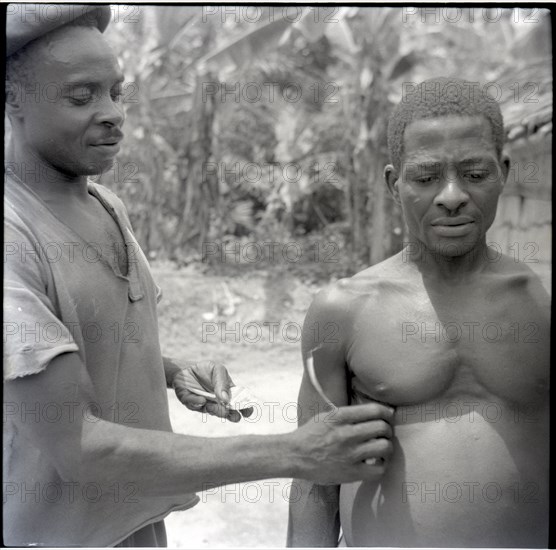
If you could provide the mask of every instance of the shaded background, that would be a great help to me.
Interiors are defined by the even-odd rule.
[[[544,263],[551,260],[550,234],[552,89],[550,15],[547,10],[486,8],[271,7],[257,6],[113,6],[113,23],[105,33],[118,52],[126,76],[127,136],[116,168],[100,179],[124,197],[140,242],[151,258],[167,258],[182,264],[198,261],[219,264],[222,257],[202,243],[246,242],[295,241],[303,247],[305,259],[316,241],[333,241],[339,262],[312,262],[301,271],[315,279],[350,274],[401,249],[404,233],[400,213],[383,186],[382,171],[387,161],[386,128],[388,114],[406,87],[436,75],[456,75],[477,83],[502,103],[510,152],[516,162],[501,203],[501,215],[490,236],[506,254],[517,241],[521,254],[527,241],[539,244],[535,258]]]
[[[123,197],[138,238],[153,265],[155,277],[166,293],[159,310],[163,351],[180,359],[211,358],[226,363],[238,384],[248,385],[261,402],[257,420],[231,425],[190,413],[169,394],[175,431],[212,436],[251,433],[278,433],[294,429],[295,411],[288,406],[296,401],[301,374],[298,328],[314,293],[326,283],[375,263],[400,250],[405,232],[399,211],[385,190],[381,173],[387,161],[386,128],[388,114],[407,86],[433,76],[451,75],[493,84],[488,91],[501,102],[506,124],[507,147],[515,162],[488,239],[503,252],[529,264],[550,288],[551,234],[552,55],[549,13],[538,9],[323,7],[113,6],[114,21],[105,34],[116,50],[125,73],[126,138],[114,169],[98,179]],[[170,547],[283,547],[287,521],[288,479],[276,483],[244,484],[202,494],[202,503],[193,510],[171,514],[167,521]],[[273,256],[265,242],[281,242]],[[268,323],[277,323],[278,333],[271,336]],[[288,242],[296,245],[283,257]]]

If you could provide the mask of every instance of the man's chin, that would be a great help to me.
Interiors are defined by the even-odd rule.
[[[111,170],[115,163],[115,159],[111,158],[101,162],[90,163],[84,167],[83,171],[81,175],[92,176],[98,176],[103,174]]]
[[[477,248],[478,244],[477,240],[464,239],[445,239],[438,241],[436,241],[428,247],[431,253],[437,256],[449,258],[456,258],[467,254]]]

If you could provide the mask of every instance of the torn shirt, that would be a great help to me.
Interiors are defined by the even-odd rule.
[[[5,181],[4,290],[4,381],[32,375],[47,369],[52,359],[63,353],[76,352],[94,385],[96,414],[105,420],[136,428],[171,431],[165,376],[159,341],[156,307],[160,292],[152,277],[147,261],[135,238],[123,203],[105,187],[89,182],[89,193],[98,199],[119,226],[127,254],[127,275],[120,273],[116,263],[92,243],[88,243],[57,218],[42,199],[21,181],[7,174]],[[85,546],[104,546],[116,544],[141,527],[164,517],[173,510],[190,508],[200,500],[193,493],[172,498],[139,498],[132,486],[124,486],[116,479],[106,488],[93,480],[73,485],[62,480],[41,449],[18,434],[15,420],[46,422],[56,414],[55,404],[38,411],[33,403],[5,405],[4,439],[4,540],[8,545]]]

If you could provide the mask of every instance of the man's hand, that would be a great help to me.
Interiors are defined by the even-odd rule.
[[[248,417],[254,409],[246,409],[239,412],[229,408],[231,389],[234,384],[226,368],[222,365],[208,360],[187,364],[177,369],[171,380],[171,385],[174,389],[179,400],[189,409],[199,412],[205,412],[212,415],[227,419],[233,422],[239,422],[242,416]],[[216,401],[196,394],[193,390],[215,394]]]
[[[301,465],[299,478],[314,480],[321,484],[337,484],[363,480],[375,480],[383,475],[388,463],[388,459],[392,452],[392,431],[391,422],[395,411],[390,407],[377,403],[367,404],[336,408],[319,414],[308,420],[292,434],[297,440]]]

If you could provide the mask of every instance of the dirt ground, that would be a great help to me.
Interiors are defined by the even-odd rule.
[[[300,331],[305,313],[317,288],[306,286],[278,267],[272,272],[251,272],[245,276],[223,277],[204,275],[193,266],[178,270],[170,264],[153,264],[153,273],[158,284],[163,288],[164,298],[159,305],[160,335],[163,353],[177,359],[210,359],[224,362],[237,385],[248,386],[258,402],[252,417],[236,424],[192,412],[179,403],[173,392],[169,391],[171,419],[175,432],[204,437],[282,433],[296,429],[296,400],[302,373],[300,346]],[[278,479],[232,485],[199,493],[201,502],[192,510],[172,513],[166,520],[169,548],[253,548],[285,546],[290,479]]]

